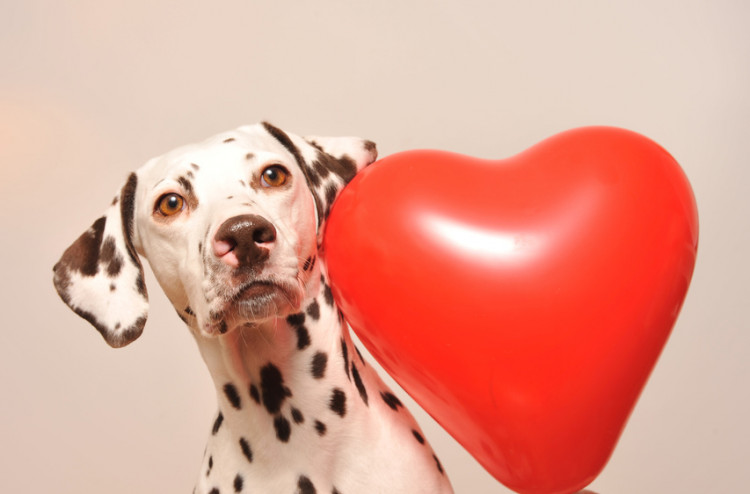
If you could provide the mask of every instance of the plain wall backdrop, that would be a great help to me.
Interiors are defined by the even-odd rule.
[[[0,0],[0,309],[0,383],[0,458],[3,492],[96,493],[178,493],[191,491],[216,406],[214,391],[194,343],[149,273],[151,312],[143,337],[125,349],[111,350],[93,329],[64,306],[53,290],[51,268],[66,247],[101,214],[130,171],[153,156],[241,124],[267,119],[298,134],[358,135],[376,141],[382,156],[410,148],[437,148],[488,158],[505,158],[556,132],[581,125],[604,124],[626,127],[651,137],[670,151],[683,166],[695,189],[701,222],[701,240],[693,284],[672,335],[607,467],[590,488],[601,494],[746,492],[750,429],[748,299],[750,236],[747,145],[750,123],[750,4],[739,0],[598,2],[444,1],[88,1]],[[457,493],[508,493],[402,392],[448,471]]]

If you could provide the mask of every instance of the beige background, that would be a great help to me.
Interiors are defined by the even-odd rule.
[[[58,300],[51,285],[51,268],[64,248],[102,212],[128,173],[149,157],[240,124],[266,119],[297,133],[356,134],[377,141],[382,155],[424,146],[495,158],[506,157],[558,131],[585,124],[610,124],[634,129],[660,142],[681,162],[694,187],[701,216],[701,246],[693,284],[672,337],[609,464],[591,488],[601,493],[747,493],[750,430],[748,296],[750,237],[747,142],[750,125],[750,4],[740,0],[595,2],[357,1],[58,1],[0,0],[0,263],[0,373],[0,460],[2,492],[99,493],[190,493],[215,408],[213,390],[194,344],[150,277],[152,310],[143,338],[124,350],[114,350]],[[507,493],[421,411],[419,418],[460,493]]]

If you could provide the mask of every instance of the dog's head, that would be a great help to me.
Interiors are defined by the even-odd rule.
[[[217,135],[199,144],[183,147],[151,160],[131,175],[106,212],[67,249],[54,268],[54,284],[61,297],[75,312],[93,324],[111,346],[121,347],[140,336],[147,317],[148,300],[139,254],[148,260],[156,278],[183,320],[206,336],[220,334],[240,325],[253,324],[299,310],[309,283],[316,283],[320,278],[313,275],[325,220],[339,191],[360,169],[376,160],[375,145],[370,141],[348,137],[334,138],[300,137],[263,123]]]

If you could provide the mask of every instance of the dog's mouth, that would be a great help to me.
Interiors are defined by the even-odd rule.
[[[225,302],[220,310],[211,314],[210,319],[205,328],[209,334],[223,334],[238,326],[251,326],[273,318],[283,317],[298,309],[301,303],[301,295],[300,288],[290,283],[272,280],[254,280],[241,284]]]

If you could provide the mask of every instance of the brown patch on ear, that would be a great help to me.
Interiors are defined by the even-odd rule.
[[[324,165],[330,172],[335,174],[340,177],[345,184],[346,184],[353,179],[357,172],[356,164],[354,160],[348,156],[345,155],[338,159],[331,155],[326,153],[319,153],[319,157],[318,159],[323,161]]]
[[[135,173],[131,173],[126,183],[123,187],[121,193],[121,207],[120,209],[123,233],[129,256],[135,265],[141,268],[141,263],[132,241],[133,231],[133,223],[135,204],[135,193],[137,186],[137,177]]]
[[[106,217],[101,217],[94,222],[91,227],[78,238],[63,254],[61,258],[54,267],[56,286],[58,279],[58,275],[62,275],[64,271],[73,271],[81,273],[84,276],[95,276],[98,270],[100,251],[104,229],[106,224]]]

